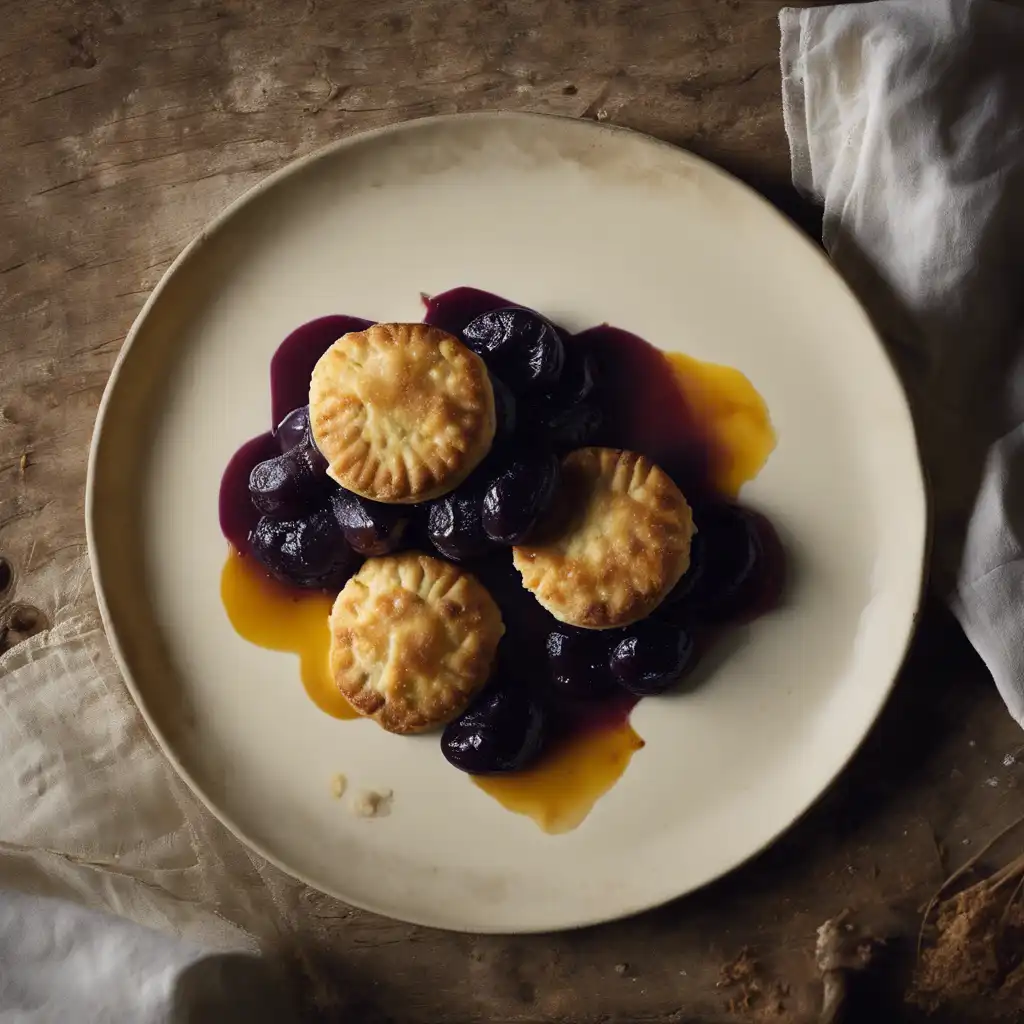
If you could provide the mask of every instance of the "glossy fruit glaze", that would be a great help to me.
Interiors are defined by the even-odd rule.
[[[732,542],[737,527],[722,500],[735,498],[743,484],[758,474],[776,443],[766,405],[742,372],[677,354],[667,354],[631,333],[604,324],[571,336],[563,331],[566,367],[561,388],[600,395],[595,415],[559,419],[553,430],[563,432],[565,448],[579,435],[589,442],[643,452],[669,472],[696,508],[709,508],[705,535],[731,542],[724,571],[733,573],[745,557],[742,539]],[[507,628],[498,675],[530,690],[543,690],[547,741],[542,756],[522,771],[471,776],[477,785],[512,811],[532,817],[544,831],[559,833],[576,827],[620,776],[643,742],[630,725],[629,714],[639,697],[615,683],[625,680],[639,693],[657,692],[646,687],[658,668],[625,644],[598,655],[601,663],[590,676],[602,699],[552,686],[547,639],[560,626],[522,586],[506,547],[494,548],[482,527],[489,522],[507,531],[508,524],[487,516],[486,500],[476,554],[461,561],[486,584],[500,605]],[[220,522],[231,549],[222,577],[222,599],[237,633],[262,647],[299,653],[304,687],[320,708],[340,719],[355,716],[331,684],[327,662],[327,618],[333,595],[319,590],[298,589],[271,579],[249,551],[249,537],[260,517],[248,490],[251,469],[293,444],[285,430],[263,434],[242,446],[226,468],[220,492]],[[776,603],[783,582],[783,558],[775,533],[764,518],[744,511],[741,518],[756,540],[757,558],[740,598],[716,595],[717,613],[693,615],[694,593],[702,589],[700,579],[666,608],[647,632],[659,636],[667,623],[682,623],[695,640],[687,649],[670,651],[669,660],[696,658],[728,621],[761,613]],[[309,377],[316,360],[341,334],[365,328],[370,322],[344,315],[313,319],[286,337],[271,362],[271,405],[274,424],[307,401]],[[470,288],[457,288],[426,300],[424,320],[459,336],[482,315],[511,306],[506,299]],[[404,541],[407,546],[445,550],[435,526],[461,514],[457,501],[412,520]],[[515,380],[519,420],[544,414],[543,396],[536,400]],[[530,337],[523,343],[530,352],[546,339]],[[450,760],[452,743],[450,726],[444,740]],[[551,366],[538,357],[539,375]],[[593,367],[598,379],[581,381]],[[521,325],[510,323],[510,338]]]

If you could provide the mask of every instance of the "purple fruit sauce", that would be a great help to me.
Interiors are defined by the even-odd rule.
[[[293,331],[282,341],[270,362],[271,420],[270,430],[244,443],[233,456],[223,474],[219,492],[219,516],[222,533],[232,546],[244,554],[249,548],[248,536],[261,516],[250,500],[248,486],[250,473],[257,464],[280,453],[280,448],[274,434],[277,425],[294,409],[308,404],[309,383],[315,363],[337,339],[350,332],[363,330],[374,322],[346,315],[331,315],[312,320]]]
[[[635,335],[604,324],[573,335],[562,332],[570,353],[575,345],[594,355],[602,373],[598,385],[606,418],[600,437],[593,443],[643,452],[669,473],[691,500],[714,499],[709,482],[715,454],[714,439],[685,399],[660,350]],[[464,563],[488,588],[502,608],[507,634],[499,657],[515,659],[515,676],[541,687],[546,671],[545,639],[557,622],[524,587],[512,563],[509,547]],[[271,422],[275,426],[293,409],[307,404],[310,378],[318,358],[343,334],[368,328],[372,321],[341,315],[317,318],[293,331],[281,344],[271,361]],[[249,552],[248,538],[260,515],[249,500],[248,475],[256,464],[281,452],[273,428],[244,444],[229,462],[222,479],[219,498],[220,525],[226,538],[239,552]],[[424,321],[457,335],[479,314],[515,304],[478,289],[459,287],[425,300]],[[556,733],[623,721],[639,698],[621,690],[606,699],[577,702],[565,697],[558,699]],[[767,520],[757,516],[757,528],[763,552],[755,593],[744,619],[768,610],[778,602],[782,586],[784,559],[776,533]],[[411,546],[431,550],[420,523],[414,522]],[[718,630],[717,626],[703,629],[697,643],[703,648]]]

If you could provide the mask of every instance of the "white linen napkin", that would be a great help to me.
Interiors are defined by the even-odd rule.
[[[260,947],[280,949],[300,920],[308,932],[318,907],[335,917],[344,911],[251,853],[200,805],[153,742],[117,670],[99,622],[87,561],[73,557],[63,564],[54,562],[18,584],[17,599],[39,607],[53,626],[0,654],[0,1023],[9,1024],[106,1024],[116,1022],[194,1024],[291,1020],[274,966],[250,955]]]
[[[244,954],[210,955],[197,946],[164,936],[117,918],[92,912],[65,901],[0,892],[0,1021],[21,1024],[251,1024],[285,1024],[296,1019],[275,977],[261,960]]]
[[[837,267],[858,294],[887,342],[910,396],[933,502],[934,582],[945,591],[967,635],[990,670],[1011,714],[1024,727],[1024,284],[1024,10],[996,0],[885,0],[878,2],[780,12],[784,112],[796,188],[824,205],[823,242]]]

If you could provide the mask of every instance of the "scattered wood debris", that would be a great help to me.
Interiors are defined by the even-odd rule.
[[[741,1013],[763,1021],[782,1021],[786,1019],[785,999],[789,994],[788,987],[775,981],[769,982],[764,979],[760,963],[753,957],[749,948],[743,947],[737,957],[721,968],[717,987],[732,991],[726,1007],[731,1014]]]
[[[925,909],[918,945],[918,958],[909,1001],[924,1010],[966,1013],[982,1000],[991,1013],[1016,1019],[1024,1000],[1024,853],[1017,856],[1003,867],[950,896],[943,897],[956,883],[972,876],[982,859],[1000,842],[1024,823],[1024,816],[1003,830],[947,879]]]
[[[749,948],[745,947],[739,952],[738,956],[721,968],[717,988],[728,988],[745,983],[754,978],[760,965],[752,956]]]
[[[823,1003],[820,1018],[821,1024],[832,1024],[843,1019],[849,1002],[851,980],[871,967],[884,940],[874,936],[869,932],[853,925],[849,911],[844,911],[836,917],[827,921],[818,929],[815,955],[823,986]]]

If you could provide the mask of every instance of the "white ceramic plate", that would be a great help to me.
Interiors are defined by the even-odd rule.
[[[926,534],[924,489],[906,400],[868,319],[819,251],[759,197],[712,165],[654,139],[592,123],[514,113],[415,121],[344,140],[275,174],[235,203],[181,254],[148,301],[129,335],[103,399],[91,453],[87,501],[89,545],[106,628],[127,683],[154,733],[185,780],[235,833],[281,868],[352,904],[417,923],[474,931],[547,930],[595,922],[645,909],[707,883],[763,848],[810,805],[851,757],[881,708],[906,650],[918,605]],[[463,283],[539,308],[573,330],[608,320],[668,349],[741,368],[766,399],[778,431],[779,446],[744,498],[770,515],[788,547],[792,582],[784,608],[735,633],[715,676],[694,694],[643,701],[633,723],[648,743],[577,831],[554,837],[497,804],[442,760],[435,737],[393,738],[370,723],[340,723],[322,714],[304,695],[293,656],[260,650],[235,635],[220,604],[219,579],[227,548],[217,525],[220,473],[240,442],[269,427],[268,362],[279,341],[295,326],[320,314],[342,312],[384,320],[420,319],[420,297]],[[330,793],[329,780],[339,771],[357,785],[393,788],[392,815],[372,821],[354,819]]]

